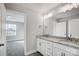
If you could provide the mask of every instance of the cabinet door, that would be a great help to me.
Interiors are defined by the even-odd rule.
[[[37,51],[41,52],[41,39],[37,39]]]
[[[46,55],[46,41],[41,39],[41,53],[44,55]]]
[[[0,56],[5,56],[6,54],[6,36],[5,33],[6,35],[5,29],[6,27],[5,26],[6,14],[5,8],[4,4],[0,3],[0,44],[2,44],[2,46],[0,46]]]
[[[62,54],[60,49],[59,48],[53,47],[53,56],[61,56]]]
[[[59,48],[54,47],[53,50],[53,56],[65,56],[65,51]]]
[[[53,56],[75,56],[75,55],[62,49],[56,48],[54,46],[53,51]]]
[[[76,56],[74,54],[70,53],[65,51],[65,56]]]
[[[38,37],[37,42],[37,49],[41,54],[46,55],[46,41],[42,39],[39,39]]]
[[[53,46],[52,42],[48,41],[46,41],[46,55],[48,56],[52,56],[52,50]]]

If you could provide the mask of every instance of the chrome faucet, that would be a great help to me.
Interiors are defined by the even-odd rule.
[[[67,41],[68,40],[72,41],[72,37],[71,39],[72,35],[71,33],[69,37],[68,35]]]

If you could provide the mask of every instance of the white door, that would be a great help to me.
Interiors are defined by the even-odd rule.
[[[5,22],[6,16],[5,11],[6,13],[5,9],[4,4],[0,3],[0,56],[5,56],[6,54],[6,37],[5,32],[6,34],[5,30],[6,26],[5,28]]]

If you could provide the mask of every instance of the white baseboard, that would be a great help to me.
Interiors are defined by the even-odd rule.
[[[28,52],[27,51],[26,56],[27,56],[35,52],[37,52],[37,50],[33,50]]]

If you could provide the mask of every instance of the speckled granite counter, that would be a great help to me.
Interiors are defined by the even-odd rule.
[[[52,36],[46,37],[42,35],[38,35],[35,37],[39,38],[50,41],[51,42],[60,44],[72,47],[72,48],[76,48],[79,49],[79,42],[75,41],[71,41],[67,40],[67,38],[66,37],[62,37]]]

